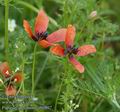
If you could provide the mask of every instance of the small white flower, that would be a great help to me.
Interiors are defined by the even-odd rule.
[[[13,19],[8,19],[8,30],[11,32],[13,32],[15,29],[17,25],[16,26],[16,21]]]
[[[97,11],[92,11],[89,16],[90,20],[91,19],[97,16]]]

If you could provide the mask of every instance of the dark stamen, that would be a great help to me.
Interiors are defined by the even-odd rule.
[[[37,41],[40,40],[46,39],[48,35],[48,33],[47,32],[43,32],[41,33],[37,33],[35,37]]]
[[[73,46],[68,46],[64,52],[65,55],[69,54],[67,55],[76,54],[78,52],[78,48],[75,46],[71,47]]]

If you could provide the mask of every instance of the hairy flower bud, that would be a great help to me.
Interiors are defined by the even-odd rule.
[[[91,19],[97,16],[97,11],[92,11],[89,16],[89,19]]]

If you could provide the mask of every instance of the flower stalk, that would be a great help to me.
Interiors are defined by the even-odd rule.
[[[32,95],[34,95],[35,82],[35,68],[36,56],[37,44],[37,42],[34,47],[33,62],[32,69]]]
[[[5,55],[5,59],[8,60],[8,21],[9,7],[9,1],[7,0],[4,1],[5,5],[5,32],[4,43]]]

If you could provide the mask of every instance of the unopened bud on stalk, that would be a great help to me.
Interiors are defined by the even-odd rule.
[[[89,16],[89,19],[91,19],[97,16],[97,11],[92,11]]]

